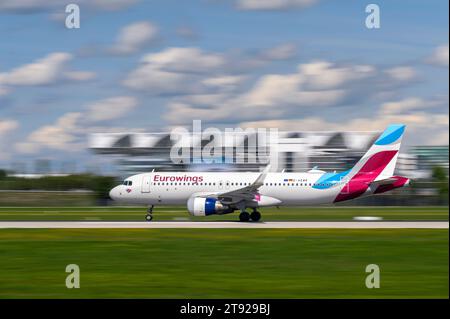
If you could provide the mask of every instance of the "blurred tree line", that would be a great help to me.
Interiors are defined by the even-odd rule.
[[[55,191],[87,190],[93,191],[98,201],[107,200],[109,197],[109,192],[117,183],[114,177],[108,176],[101,176],[90,174],[83,174],[63,176],[46,176],[38,178],[25,178],[9,176],[7,174],[4,170],[0,170],[0,190],[32,190]]]
[[[449,180],[445,169],[441,167],[437,166],[433,168],[432,174],[432,178],[439,197],[443,204],[448,203],[449,195]]]
[[[87,190],[92,191],[97,203],[101,205],[107,204],[109,197],[109,192],[117,183],[116,178],[109,176],[100,176],[92,174],[81,174],[65,176],[46,176],[34,179],[8,176],[5,170],[0,170],[0,190],[13,190],[17,191],[28,190],[57,191]],[[346,202],[347,205],[358,204],[383,205],[399,205],[403,204],[408,205],[448,205],[449,195],[449,179],[445,168],[437,166],[432,169],[431,179],[412,181],[412,185],[410,188],[398,190],[396,196],[386,196],[382,198],[378,196],[377,198],[369,197],[351,202]],[[435,195],[431,196],[420,196],[419,190],[433,189]]]

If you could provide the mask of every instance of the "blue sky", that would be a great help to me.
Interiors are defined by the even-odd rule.
[[[86,151],[87,136],[94,132],[152,131],[165,130],[178,125],[189,126],[195,118],[214,126],[275,127],[292,130],[381,130],[391,121],[405,122],[410,130],[408,144],[448,144],[448,1],[377,1],[381,12],[381,29],[369,29],[365,27],[367,1],[297,0],[249,0],[157,1],[121,0],[67,1],[79,4],[81,12],[81,29],[65,28],[65,1],[48,0],[0,2],[0,165],[7,166],[19,157],[25,162],[41,157],[63,162],[66,157],[87,162],[99,161]]]

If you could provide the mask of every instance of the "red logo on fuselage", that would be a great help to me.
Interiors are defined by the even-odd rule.
[[[153,180],[155,182],[191,182],[198,183],[203,181],[203,176],[190,176],[186,175],[180,176],[173,176],[175,175],[170,176],[158,175],[154,175]]]

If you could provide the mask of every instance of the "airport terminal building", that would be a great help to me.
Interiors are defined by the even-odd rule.
[[[341,171],[352,167],[374,142],[380,132],[346,132],[276,131],[276,139],[269,139],[259,132],[249,133],[237,132],[225,133],[225,137],[221,143],[216,143],[212,137],[206,137],[189,133],[182,139],[174,140],[169,132],[143,133],[101,133],[90,135],[89,147],[94,153],[115,158],[120,174],[125,175],[151,171],[257,171],[268,162],[272,163],[273,171],[300,172],[316,168],[326,171]],[[438,147],[428,146],[410,148],[399,155],[397,166],[397,174],[419,178],[427,178],[433,165],[440,165],[448,170],[448,146]],[[211,144],[216,147],[216,152],[220,147],[219,155],[208,154],[209,162],[203,160],[205,154],[196,153],[196,149],[204,150]],[[190,156],[186,159],[175,163],[171,157],[174,147]],[[256,144],[257,161],[251,156],[255,151]]]

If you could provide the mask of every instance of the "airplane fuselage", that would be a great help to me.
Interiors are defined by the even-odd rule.
[[[126,179],[123,185],[118,186],[111,191],[112,197],[116,200],[130,203],[150,205],[185,205],[190,197],[196,194],[221,193],[237,190],[250,185],[258,178],[259,173],[212,172],[198,173],[193,172],[167,173],[155,173],[137,174]],[[327,204],[335,202],[339,195],[343,196],[348,195],[348,199],[353,198],[350,186],[359,183],[363,188],[358,188],[358,196],[373,194],[378,189],[369,185],[370,180],[351,181],[346,178],[346,172],[338,173],[268,173],[254,200],[255,207],[270,206],[293,206]],[[400,186],[405,186],[406,182]]]

